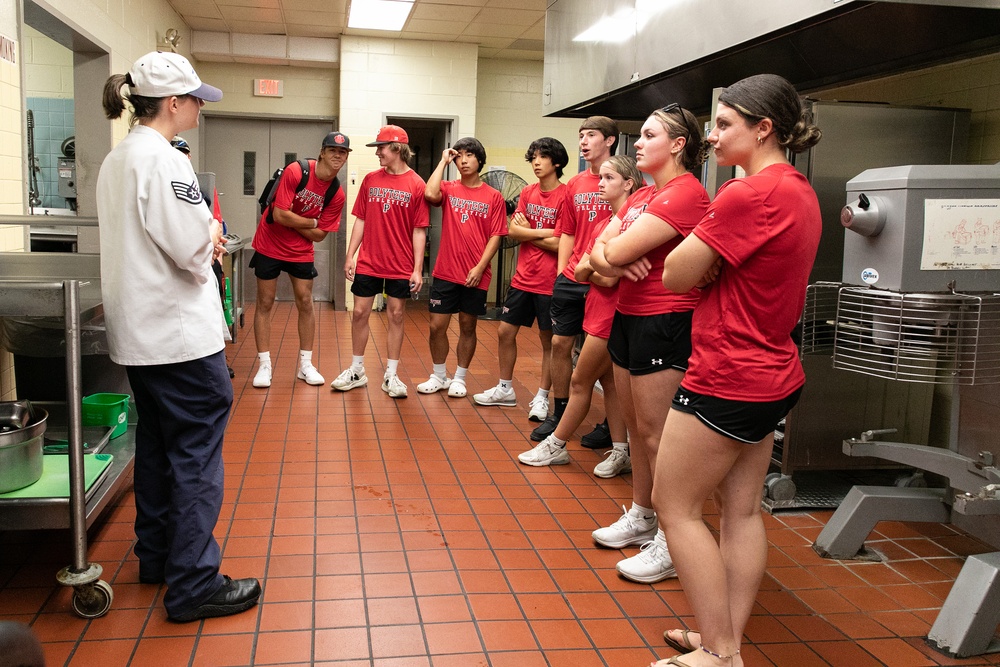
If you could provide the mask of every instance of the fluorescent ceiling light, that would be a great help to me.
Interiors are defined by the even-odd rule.
[[[401,31],[412,9],[414,0],[352,0],[348,23],[349,28],[395,31]]]

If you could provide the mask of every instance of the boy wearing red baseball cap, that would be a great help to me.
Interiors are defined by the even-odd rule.
[[[398,378],[398,367],[403,338],[404,308],[407,299],[422,288],[423,262],[430,211],[424,197],[425,181],[406,164],[412,156],[406,131],[394,124],[380,128],[375,141],[366,145],[375,148],[381,169],[366,174],[361,184],[352,212],[356,219],[349,244],[344,270],[355,298],[352,320],[352,364],[331,382],[331,389],[343,391],[366,385],[368,381],[364,366],[364,355],[370,332],[369,321],[375,297],[383,293],[387,294],[388,334],[388,358],[381,388],[393,398],[406,398],[408,387]]]

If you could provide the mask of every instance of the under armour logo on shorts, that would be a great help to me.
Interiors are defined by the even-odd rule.
[[[651,361],[651,365],[663,365],[663,359],[661,358],[659,359],[652,359]]]
[[[429,303],[433,306],[439,306],[443,303],[441,299],[430,299]]]
[[[689,404],[690,400],[690,398],[684,395],[680,395],[674,399],[680,404],[685,405],[685,406]]]

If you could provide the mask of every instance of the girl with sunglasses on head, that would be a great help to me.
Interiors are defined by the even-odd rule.
[[[656,664],[686,667],[741,666],[740,643],[766,566],[767,541],[760,508],[762,486],[770,462],[776,425],[796,403],[806,379],[791,334],[802,313],[807,283],[820,239],[821,219],[817,198],[806,178],[792,167],[787,156],[813,146],[822,136],[792,85],[780,76],[765,74],[746,78],[725,89],[719,98],[714,128],[708,138],[720,165],[741,167],[747,176],[725,183],[697,228],[666,258],[661,279],[667,289],[682,291],[701,285],[703,296],[694,313],[690,366],[675,396],[663,431],[653,499],[673,553],[675,565],[700,632],[673,629],[664,634],[669,644],[685,654]],[[705,499],[713,493],[720,515],[718,544],[701,516]]]
[[[638,169],[652,177],[653,183],[633,194],[594,244],[590,262],[601,275],[620,277],[617,306],[608,343],[620,406],[628,429],[633,482],[633,504],[613,525],[593,531],[593,540],[603,546],[616,549],[631,545],[643,545],[639,553],[616,564],[618,573],[627,579],[650,584],[675,575],[663,530],[659,530],[652,500],[653,476],[665,416],[664,397],[674,395],[685,371],[690,350],[691,313],[700,297],[696,289],[665,291],[660,280],[664,259],[696,225],[709,205],[708,195],[692,171],[702,164],[706,152],[696,118],[688,111],[673,104],[653,112],[646,120],[635,144]]]

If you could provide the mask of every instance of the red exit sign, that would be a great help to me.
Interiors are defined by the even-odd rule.
[[[273,79],[254,79],[254,96],[279,97],[283,97],[283,80]]]

